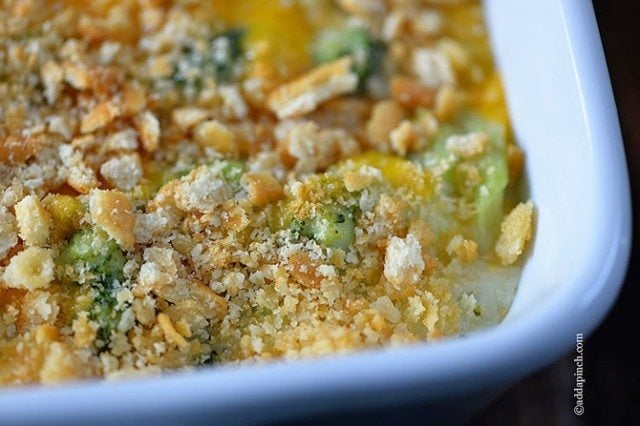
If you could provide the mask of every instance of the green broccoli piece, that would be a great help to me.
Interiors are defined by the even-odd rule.
[[[231,29],[212,38],[207,48],[203,51],[188,45],[182,48],[182,57],[175,63],[171,78],[176,86],[188,93],[194,94],[201,90],[207,77],[212,76],[219,83],[225,83],[233,81],[241,72],[242,59],[244,54],[243,43],[245,31],[241,29]]]
[[[322,33],[312,48],[313,56],[316,62],[321,63],[330,62],[350,54],[354,62],[353,69],[359,78],[360,89],[364,88],[368,78],[381,72],[385,52],[386,48],[383,42],[374,39],[368,31],[362,28],[353,27],[337,30],[330,30]]]
[[[96,283],[102,286],[111,287],[117,282],[121,284],[124,280],[123,270],[126,260],[124,254],[116,242],[103,233],[91,228],[87,228],[76,232],[62,249],[58,260],[59,268],[59,274],[64,280],[80,283],[86,282],[86,274],[91,275],[89,280],[92,285]]]
[[[241,62],[244,53],[243,44],[245,33],[245,29],[231,29],[214,37],[211,43],[211,60],[215,70],[215,74],[217,82],[222,83],[231,81],[238,76]]]
[[[313,216],[307,219],[301,221],[297,220],[292,221],[291,228],[294,232],[311,239],[326,247],[335,248],[345,250],[355,241],[355,218],[353,212],[347,209],[341,209],[334,205],[329,205],[324,207]]]
[[[240,183],[241,178],[244,173],[244,166],[242,162],[234,160],[226,160],[224,165],[221,171],[223,177],[226,182],[230,184],[236,185]]]
[[[116,308],[117,302],[114,293],[112,289],[104,289],[98,290],[94,290],[92,307],[89,312],[89,318],[98,324],[97,338],[106,345],[110,342],[112,334],[117,330],[121,318],[122,312]]]
[[[117,244],[104,233],[93,228],[87,228],[76,232],[61,250],[58,260],[58,274],[62,281],[79,284],[83,286],[85,294],[89,295],[93,300],[89,313],[89,318],[98,324],[97,338],[101,343],[100,349],[109,343],[111,336],[116,329],[120,321],[122,312],[117,307],[116,292],[124,281],[124,267],[126,260],[124,254]]]
[[[506,156],[506,144],[505,131],[502,125],[487,120],[475,114],[465,112],[454,125],[443,125],[432,147],[423,157],[422,161],[426,168],[432,170],[436,176],[440,172],[441,183],[441,194],[450,197],[463,198],[473,205],[476,212],[472,226],[472,231],[481,251],[486,252],[493,246],[499,232],[499,227],[503,214],[503,203],[509,180],[508,168]],[[453,156],[446,148],[446,143],[449,136],[455,134],[464,134],[478,131],[486,133],[489,138],[489,144],[484,153],[471,159],[465,160]],[[456,172],[458,166],[471,166],[478,170],[481,177],[475,185],[468,187],[456,181]],[[447,166],[443,173],[443,163]],[[459,180],[464,183],[464,176]]]

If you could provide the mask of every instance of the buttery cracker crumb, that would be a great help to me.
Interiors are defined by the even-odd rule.
[[[181,347],[187,346],[187,343],[183,336],[176,330],[172,321],[166,314],[160,313],[157,317],[158,324],[159,324],[163,331],[167,342],[175,345]]]
[[[237,150],[234,132],[233,134],[226,125],[216,120],[207,120],[196,125],[193,131],[195,142],[202,147],[210,147],[223,154],[234,154]]]
[[[358,169],[345,172],[344,178],[345,188],[350,192],[354,192],[363,190],[377,180],[382,180],[382,175],[380,170],[370,166],[363,166]]]
[[[160,136],[160,123],[157,117],[151,111],[145,111],[135,119],[135,123],[138,130],[143,147],[148,152],[154,152],[159,148]]]
[[[74,343],[77,348],[87,348],[91,346],[96,338],[97,328],[97,324],[90,321],[86,312],[81,312],[72,324],[72,329],[74,333]]]
[[[110,151],[132,151],[138,149],[137,132],[133,129],[129,128],[111,134],[106,138],[105,142],[106,148]]]
[[[249,199],[252,205],[259,206],[274,202],[282,198],[284,196],[282,185],[268,172],[245,173],[242,178],[242,183],[246,189],[249,195]]]
[[[371,117],[366,126],[367,134],[372,144],[379,149],[384,150],[388,148],[390,144],[390,140],[391,132],[405,119],[405,112],[401,105],[397,102],[392,100],[384,100],[375,104],[372,112]]]
[[[104,190],[93,190],[90,194],[89,205],[92,221],[99,226],[112,238],[120,245],[127,249],[131,249],[135,242],[135,236],[133,231],[135,220],[132,210],[132,205],[130,200],[124,193],[114,190],[110,191]]]
[[[16,231],[17,227],[16,217],[3,206],[0,206],[0,259],[4,259],[10,249],[16,245],[18,241],[18,236]]]
[[[455,84],[455,76],[448,58],[436,49],[428,48],[419,48],[414,51],[413,60],[413,71],[421,80],[425,85],[432,88],[436,88],[443,85],[451,85]]]
[[[181,107],[183,108],[174,109],[172,113],[172,119],[175,124],[183,131],[188,131],[195,125],[203,121],[208,117],[209,113],[205,110],[200,108],[194,107]]]
[[[184,211],[191,211],[210,212],[231,196],[231,191],[229,187],[216,171],[203,165],[181,181],[176,189],[174,197],[177,207]]]
[[[462,158],[470,158],[482,154],[488,145],[489,139],[486,133],[482,132],[472,132],[465,135],[453,135],[448,137],[446,141],[446,149]]]
[[[509,265],[515,263],[523,252],[528,241],[531,240],[533,231],[533,204],[530,200],[526,202],[518,204],[502,221],[500,235],[496,244],[495,250],[503,265]]]
[[[83,193],[87,193],[92,189],[98,187],[99,183],[93,170],[87,166],[83,160],[82,156],[78,151],[74,150],[72,146],[68,145],[61,145],[59,148],[59,152],[60,158],[64,167],[62,172],[66,172],[66,179],[68,184],[79,192]]]
[[[225,116],[232,119],[245,119],[249,111],[245,101],[244,100],[237,85],[226,85],[219,88],[219,94],[222,101],[222,109]]]
[[[16,217],[20,236],[27,245],[34,246],[44,245],[49,237],[51,221],[49,216],[43,207],[39,199],[34,195],[29,195],[17,203],[14,207]]]
[[[459,95],[455,89],[452,86],[446,85],[438,89],[435,101],[434,111],[437,118],[443,121],[453,121],[460,110],[461,104],[461,100]]]
[[[476,242],[472,240],[463,238],[461,235],[457,234],[452,238],[447,246],[446,250],[448,254],[452,256],[454,255],[463,262],[472,262],[478,258],[478,246]]]
[[[82,118],[80,130],[83,133],[91,133],[102,128],[112,122],[120,113],[119,108],[110,101],[105,101],[97,105],[92,109]]]
[[[372,303],[371,302],[371,307],[379,311],[383,315],[385,319],[394,324],[400,322],[401,318],[401,313],[393,303],[388,296],[381,296]]]
[[[28,290],[32,290],[48,288],[54,278],[54,264],[51,250],[38,247],[29,247],[13,256],[10,261],[3,274],[2,278],[6,285],[13,288],[23,288]]]
[[[64,78],[64,69],[52,61],[48,61],[42,66],[41,75],[45,90],[45,96],[49,104],[54,104],[62,87],[62,82]]]
[[[315,110],[321,103],[338,96],[353,92],[357,88],[358,78],[356,74],[352,72],[352,58],[346,57],[321,66],[293,81],[281,86],[269,95],[267,102],[272,111],[281,119],[302,115]]]
[[[85,374],[82,364],[72,350],[66,345],[62,343],[53,342],[45,358],[43,366],[40,372],[40,379],[43,384],[55,384],[67,380],[82,378]]]
[[[63,62],[64,76],[64,80],[74,88],[79,90],[83,90],[89,88],[90,77],[88,71],[82,67],[78,65],[71,62]]]
[[[282,148],[295,162],[295,169],[301,173],[308,173],[322,170],[338,160],[356,153],[359,149],[357,142],[341,129],[321,129],[315,122],[300,122],[286,127],[280,140]]]
[[[416,284],[419,280],[425,266],[422,256],[422,249],[419,242],[412,233],[405,238],[391,237],[386,250],[384,265],[384,275],[394,286],[398,286]]]
[[[404,156],[409,152],[413,150],[418,143],[418,136],[411,121],[407,120],[403,120],[390,134],[391,147],[394,152],[399,155]]]
[[[143,171],[139,156],[136,152],[135,154],[125,155],[119,157],[115,157],[103,163],[100,168],[100,172],[103,177],[117,189],[124,191],[130,191],[137,185],[142,177]]]

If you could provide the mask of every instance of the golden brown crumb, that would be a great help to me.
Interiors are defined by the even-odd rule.
[[[358,78],[351,70],[352,60],[349,56],[320,66],[301,77],[280,87],[270,94],[267,101],[270,108],[282,119],[307,113],[312,111],[323,102],[338,96],[353,92],[357,88]]]
[[[54,278],[54,264],[51,251],[52,250],[38,247],[30,247],[13,256],[5,270],[2,279],[8,287],[17,288],[22,288],[30,290],[41,289],[49,287]]]
[[[262,206],[266,204],[275,202],[282,198],[284,194],[282,186],[273,176],[273,175],[267,172],[259,172],[255,173],[247,173],[243,175],[243,184],[249,194],[250,203],[256,206]]]
[[[92,221],[106,232],[109,236],[115,240],[123,247],[128,249],[132,248],[135,242],[135,238],[133,230],[135,219],[132,210],[132,205],[130,200],[124,193],[117,191],[94,190],[90,195],[89,203]]]
[[[14,206],[15,213],[20,236],[27,245],[37,246],[44,245],[49,237],[49,232],[51,225],[51,221],[49,216],[36,196],[31,195],[24,198]]]
[[[531,201],[518,204],[504,219],[501,225],[501,232],[495,247],[495,250],[503,265],[513,264],[523,252],[526,244],[532,237],[533,229],[533,205]]]
[[[375,104],[369,121],[366,127],[369,138],[373,145],[382,150],[390,144],[391,133],[402,121],[405,117],[405,113],[402,107],[395,101],[381,101]]]

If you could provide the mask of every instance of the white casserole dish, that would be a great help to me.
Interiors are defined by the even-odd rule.
[[[536,237],[512,308],[504,323],[494,329],[447,341],[296,362],[243,367],[227,367],[124,382],[83,383],[52,389],[25,388],[0,391],[0,424],[56,424],[118,422],[183,423],[206,420],[215,424],[264,422],[345,409],[383,407],[420,399],[434,416],[423,422],[449,420],[486,402],[495,391],[548,364],[575,347],[576,333],[589,334],[604,317],[617,295],[626,270],[631,238],[631,213],[627,172],[616,111],[591,2],[580,0],[486,0],[486,12],[495,52],[505,83],[516,137],[526,153],[530,193],[537,210]]]

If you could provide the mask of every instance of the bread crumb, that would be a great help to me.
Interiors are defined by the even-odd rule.
[[[391,148],[397,154],[404,157],[408,152],[413,151],[418,144],[418,135],[411,121],[407,120],[403,120],[390,134]]]
[[[177,207],[182,210],[189,212],[193,211],[206,212],[210,212],[231,196],[231,190],[224,180],[222,179],[217,171],[205,166],[201,166],[182,180],[175,189],[174,198]]]
[[[17,288],[21,288],[29,290],[44,289],[48,288],[54,278],[54,263],[51,250],[38,247],[29,247],[18,253],[12,257],[2,276],[3,280],[8,287]]]
[[[318,105],[330,99],[355,91],[358,84],[358,77],[352,70],[352,58],[346,57],[320,66],[293,81],[283,85],[278,88],[268,96],[267,102],[272,111],[276,113],[279,119],[283,119],[308,113],[316,109]]]
[[[49,237],[51,222],[49,216],[38,199],[35,195],[29,195],[18,202],[14,207],[16,217],[20,236],[27,245],[32,246],[37,246],[44,245],[47,241]]]
[[[237,146],[235,142],[235,135],[231,132],[227,126],[216,120],[207,120],[196,125],[193,131],[194,139],[197,144],[204,148],[209,147],[214,149],[222,154],[233,154],[237,152]]]
[[[455,255],[460,261],[467,263],[474,261],[478,258],[478,246],[476,242],[472,240],[463,238],[460,234],[453,236],[446,248],[447,253],[451,256]]]
[[[400,312],[388,296],[382,296],[373,301],[370,306],[378,311],[382,314],[384,318],[390,322],[395,324],[400,322],[401,318],[401,314]]]
[[[157,320],[163,332],[168,343],[181,347],[186,347],[187,343],[183,336],[176,330],[170,318],[164,313],[157,314]]]
[[[496,244],[495,250],[503,265],[509,265],[515,263],[524,250],[527,242],[532,239],[533,225],[533,204],[530,200],[525,203],[518,204],[502,221],[500,235]]]
[[[389,150],[391,133],[405,118],[405,112],[401,105],[397,102],[392,100],[384,100],[375,104],[370,119],[366,125],[367,134],[372,145],[382,150]]]
[[[90,195],[89,202],[89,207],[92,221],[101,228],[120,245],[125,249],[129,249],[133,248],[135,241],[134,231],[135,218],[132,211],[132,205],[130,200],[124,193],[113,190],[93,190]]]
[[[472,132],[465,135],[453,135],[448,137],[446,141],[446,146],[447,150],[460,157],[466,159],[482,154],[485,150],[489,141],[488,135],[483,132]]]
[[[17,227],[16,217],[3,206],[0,206],[0,260],[4,258],[9,252],[18,242],[18,235],[16,231]]]
[[[120,113],[119,108],[110,101],[105,101],[97,105],[86,114],[82,119],[80,129],[81,133],[91,133],[106,126],[114,120]]]
[[[90,190],[99,186],[99,183],[93,170],[87,166],[79,152],[73,149],[73,147],[69,145],[61,145],[59,148],[59,153],[63,166],[63,173],[65,171],[67,183],[77,191],[84,194],[89,192]]]
[[[427,87],[433,88],[437,88],[443,85],[452,85],[456,82],[452,67],[448,58],[436,49],[430,48],[419,48],[414,51],[413,58],[413,71]]]
[[[100,168],[100,174],[112,185],[117,189],[124,191],[130,191],[139,183],[143,173],[142,165],[138,154],[136,153],[113,158],[103,163]]]
[[[461,101],[460,96],[456,90],[451,86],[441,86],[437,93],[435,100],[434,112],[437,118],[442,121],[454,121],[461,107]]]
[[[84,374],[81,366],[84,365],[78,359],[71,349],[63,343],[53,342],[45,358],[43,366],[40,372],[40,379],[43,384],[54,384],[73,379],[81,378]]]
[[[249,195],[249,200],[253,206],[262,206],[276,201],[282,198],[284,194],[282,186],[269,172],[255,172],[253,173],[245,173],[242,178],[242,183]]]
[[[91,346],[96,338],[98,325],[90,321],[86,312],[81,312],[72,324],[72,329],[74,333],[74,343],[77,348],[87,348]]]
[[[151,111],[145,111],[134,120],[135,124],[139,133],[143,148],[148,152],[154,152],[159,148],[160,136],[160,123],[157,117]]]
[[[199,123],[203,121],[207,118],[209,114],[206,110],[196,107],[181,107],[173,110],[172,115],[172,119],[175,124],[184,132],[188,131],[194,126]]]
[[[369,166],[363,166],[357,169],[345,172],[344,179],[345,188],[350,192],[355,192],[360,191],[366,188],[374,182],[382,179],[382,174],[379,169]]]
[[[384,265],[384,276],[396,287],[415,284],[419,281],[425,265],[422,255],[422,249],[419,242],[413,234],[408,234],[406,238],[391,237],[386,249]]]

